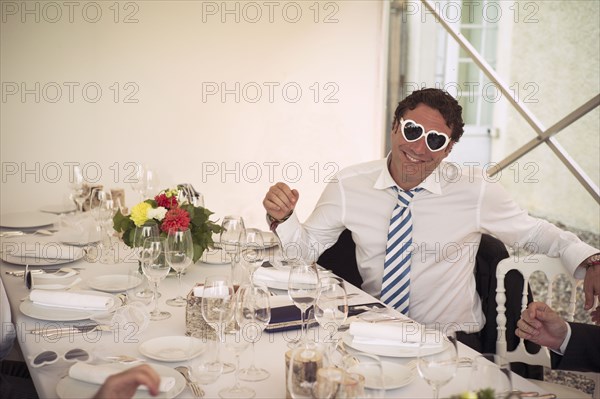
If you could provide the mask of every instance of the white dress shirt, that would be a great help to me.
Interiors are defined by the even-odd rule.
[[[415,194],[410,206],[413,223],[413,247],[410,281],[410,317],[422,323],[460,323],[456,328],[469,333],[479,331],[485,322],[475,284],[474,272],[475,258],[482,233],[492,234],[508,246],[528,247],[535,252],[561,258],[566,268],[578,278],[584,278],[585,270],[577,267],[584,259],[599,251],[580,241],[573,233],[563,231],[548,222],[531,217],[514,202],[500,184],[490,182],[480,169],[461,170],[457,164],[442,163],[418,187],[425,189]],[[303,225],[295,213],[276,230],[285,248],[292,247],[292,254],[299,249],[306,260],[313,261],[326,249],[335,243],[343,230],[349,229],[356,244],[356,258],[363,281],[362,289],[376,297],[380,296],[389,221],[397,199],[392,187],[395,183],[388,170],[387,158],[349,167],[338,172],[337,181],[327,185],[314,210]]]

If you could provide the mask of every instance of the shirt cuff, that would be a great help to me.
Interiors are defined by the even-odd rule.
[[[569,323],[565,323],[567,324],[567,333],[561,345],[558,350],[551,349],[553,352],[558,354],[562,356],[565,352],[567,347],[570,340],[571,335],[572,331]]]

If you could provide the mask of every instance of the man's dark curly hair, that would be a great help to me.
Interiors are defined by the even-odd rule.
[[[452,97],[449,93],[443,90],[434,88],[426,88],[413,92],[399,103],[395,111],[393,127],[396,128],[400,120],[408,110],[412,110],[416,108],[418,104],[422,103],[440,112],[449,127],[452,129],[451,138],[454,142],[458,142],[464,131],[463,127],[464,123],[462,117],[462,108],[458,103],[456,99]]]

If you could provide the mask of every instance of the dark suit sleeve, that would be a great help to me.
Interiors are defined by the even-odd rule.
[[[552,368],[556,369],[582,371],[600,372],[600,326],[588,324],[574,323],[569,323],[572,331],[571,337],[563,356],[558,355],[551,351]]]

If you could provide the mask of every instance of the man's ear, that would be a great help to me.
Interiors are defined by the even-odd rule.
[[[455,141],[453,140],[451,140],[447,147],[446,147],[444,151],[445,151],[446,155],[449,155],[452,150],[453,146],[455,143]]]

